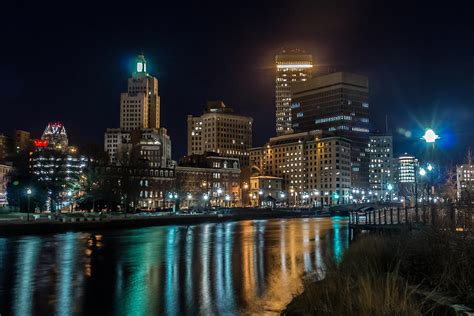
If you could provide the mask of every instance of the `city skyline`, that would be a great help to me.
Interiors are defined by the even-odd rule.
[[[17,49],[2,52],[3,60],[7,61],[0,69],[0,78],[3,85],[0,97],[3,114],[0,119],[1,133],[10,133],[16,128],[25,129],[38,137],[45,122],[60,121],[67,125],[72,136],[80,145],[95,143],[99,148],[105,127],[116,125],[119,114],[117,104],[131,72],[135,56],[143,51],[149,62],[149,72],[159,78],[163,125],[168,127],[173,144],[173,158],[179,158],[186,153],[186,115],[200,112],[206,100],[220,99],[240,113],[253,117],[255,121],[254,144],[261,145],[275,133],[274,120],[267,120],[269,112],[274,118],[274,57],[284,47],[300,47],[313,55],[316,75],[335,70],[351,71],[368,76],[371,84],[370,98],[372,130],[384,131],[386,114],[390,131],[394,134],[395,156],[407,151],[420,156],[416,145],[425,127],[436,127],[441,136],[440,146],[449,146],[457,154],[451,155],[453,162],[461,162],[467,149],[472,145],[469,107],[472,93],[469,71],[474,65],[466,60],[470,56],[469,33],[471,26],[450,25],[446,31],[434,22],[443,14],[444,20],[454,19],[452,12],[433,7],[416,21],[397,7],[392,11],[375,6],[368,10],[367,5],[361,4],[355,14],[358,18],[366,14],[368,22],[357,23],[350,17],[355,5],[342,6],[335,17],[333,5],[313,4],[302,1],[295,5],[296,9],[307,8],[300,20],[280,24],[272,14],[278,11],[277,7],[262,9],[260,22],[250,22],[249,26],[241,29],[227,25],[214,32],[207,32],[214,28],[211,23],[202,24],[194,31],[192,43],[181,44],[182,34],[196,21],[194,17],[187,25],[166,29],[162,27],[171,19],[164,17],[142,36],[134,31],[129,39],[118,44],[110,41],[126,29],[120,25],[120,18],[107,17],[101,22],[98,17],[106,8],[100,6],[92,15],[94,26],[79,26],[59,15],[57,19],[66,26],[64,30],[52,26],[58,21],[40,23],[37,30],[38,39],[32,38],[24,26],[9,20],[2,28],[7,31],[16,26],[16,33],[6,33],[5,41]],[[244,10],[229,13],[223,7],[216,7],[208,14],[221,13],[230,21],[246,20],[259,14]],[[33,46],[40,38],[46,42],[42,49],[34,54],[25,49],[25,40]],[[12,11],[23,10],[26,16],[32,15],[34,7],[24,7],[20,4],[12,4]],[[97,45],[87,45],[79,51],[75,48],[86,41],[89,34]],[[424,35],[429,39],[429,44],[418,44],[417,37]],[[324,18],[322,22],[308,21],[310,14]],[[154,35],[169,42],[149,41],[149,35]],[[243,40],[239,47],[230,39],[236,35]],[[183,17],[192,17],[192,8],[185,8]],[[375,27],[376,23],[382,23],[387,36]],[[328,23],[325,32],[318,30],[319,23]],[[39,9],[48,18],[54,11],[47,13],[47,7]],[[202,50],[211,42],[218,49]],[[457,31],[455,38],[445,39],[453,30]],[[360,42],[346,40],[353,37],[366,39]],[[274,36],[273,26],[283,31]],[[421,13],[421,6],[413,8],[414,13]],[[58,76],[66,76],[69,80],[57,80]],[[176,12],[176,8],[170,7],[170,13]],[[34,114],[25,117],[24,112]],[[66,29],[70,36],[64,37]]]

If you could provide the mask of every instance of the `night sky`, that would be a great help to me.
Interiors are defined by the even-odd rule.
[[[437,8],[435,2],[408,2],[392,7],[383,1],[364,2],[312,1],[270,1],[259,4],[241,1],[197,2],[113,2],[106,4],[64,1],[57,4],[47,1],[24,2],[14,1],[2,5],[0,16],[1,54],[0,71],[0,133],[9,134],[16,128],[30,131],[38,138],[49,121],[61,121],[66,125],[71,143],[84,146],[93,143],[102,146],[103,133],[107,127],[119,127],[119,93],[126,91],[127,79],[132,72],[135,55],[143,51],[148,61],[149,72],[158,77],[161,100],[162,126],[168,128],[172,141],[174,159],[186,153],[186,114],[201,114],[206,100],[221,99],[237,112],[254,117],[254,145],[262,145],[274,132],[274,56],[282,47],[300,47],[313,54],[317,73],[339,70],[357,72],[369,76],[372,130],[385,130],[385,115],[395,138],[395,154],[407,151],[419,153],[425,145],[419,140],[425,127],[435,127],[442,138],[439,144],[441,156],[454,163],[461,161],[469,146],[473,146],[474,118],[474,25],[471,7],[441,5]]]

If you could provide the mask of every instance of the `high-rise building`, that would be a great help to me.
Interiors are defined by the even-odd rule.
[[[213,152],[217,153],[223,157],[228,157],[239,158],[241,166],[248,166],[248,156],[247,149],[252,146],[252,128],[253,120],[251,117],[235,114],[233,110],[225,105],[222,101],[208,101],[205,112],[200,116],[196,116],[188,115],[187,119],[188,125],[188,144],[187,148],[188,155],[200,155],[206,152]]]
[[[284,188],[288,194],[289,204],[293,205],[298,204],[329,205],[350,203],[351,180],[350,157],[351,146],[349,140],[341,137],[327,136],[320,130],[306,132],[296,133],[271,138],[264,146],[249,149],[250,163],[263,175],[282,177]]]
[[[456,170],[457,190],[457,196],[459,200],[463,197],[463,193],[467,193],[472,194],[474,191],[474,164],[470,163],[457,166]]]
[[[393,139],[392,135],[384,134],[374,134],[369,136],[368,153],[370,161],[369,164],[369,188],[375,196],[376,195],[379,199],[385,199],[386,195],[391,193],[394,187],[394,182],[393,151]]]
[[[406,153],[398,158],[398,169],[397,180],[399,184],[415,184],[416,179],[415,178],[418,165],[418,159],[411,155]]]
[[[104,136],[104,149],[109,155],[110,164],[130,164],[132,157],[135,162],[146,162],[146,166],[155,168],[160,167],[167,168],[171,168],[175,165],[171,158],[171,142],[166,129],[160,127],[160,98],[158,94],[158,79],[150,75],[147,71],[147,64],[143,55],[139,55],[136,61],[136,68],[128,82],[127,92],[121,94],[120,107],[120,128],[108,128]]]
[[[292,100],[291,87],[294,83],[303,82],[311,78],[313,67],[312,55],[306,53],[302,50],[296,49],[291,50],[284,50],[275,57],[276,69],[275,91],[276,95],[276,134],[279,135],[287,134],[292,132],[291,101]]]
[[[58,122],[48,124],[41,138],[34,141],[35,150],[30,153],[30,169],[35,179],[42,182],[51,183],[55,183],[59,186],[65,183],[72,183],[77,182],[87,166],[88,160],[85,156],[79,155],[77,147],[69,146],[65,126]]]
[[[369,183],[368,167],[369,163],[366,153],[369,139],[369,125],[368,80],[365,76],[343,72],[338,72],[330,74],[314,77],[310,80],[296,84],[292,86],[292,101],[291,105],[292,121],[292,127],[295,132],[300,132],[318,129],[331,132],[338,136],[351,140],[352,185],[357,188],[368,189]]]
[[[158,80],[147,72],[146,61],[143,55],[139,55],[136,61],[136,70],[128,80],[128,87],[127,92],[121,94],[120,106],[120,129],[129,130],[144,128],[160,128],[160,98],[158,94]]]

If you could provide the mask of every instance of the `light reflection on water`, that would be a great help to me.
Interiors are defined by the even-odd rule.
[[[339,261],[348,245],[347,221],[343,218],[328,219],[301,219],[212,223],[186,227],[182,226],[154,227],[97,233],[70,233],[46,236],[35,236],[0,238],[0,314],[28,315],[39,314],[50,314],[63,315],[80,314],[151,315],[155,314],[178,315],[194,314],[213,315],[279,313],[302,287],[302,276],[322,269],[326,257]]]

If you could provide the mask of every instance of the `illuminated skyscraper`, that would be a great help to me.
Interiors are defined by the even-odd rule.
[[[387,194],[390,194],[388,188],[394,185],[394,179],[393,142],[393,137],[389,134],[382,134],[373,134],[369,136],[368,153],[370,161],[369,162],[369,187],[377,198],[378,199],[383,199],[387,198]]]
[[[357,188],[368,189],[369,185],[369,173],[368,168],[369,160],[366,154],[369,138],[369,84],[367,76],[343,72],[330,73],[332,74],[316,76],[310,80],[292,85],[292,127],[295,132],[311,131],[317,128],[351,140],[352,170],[352,185]]]
[[[276,67],[276,79],[275,83],[276,95],[276,134],[279,135],[287,134],[292,132],[291,111],[291,101],[292,97],[291,92],[291,85],[296,82],[300,82],[305,81],[311,78],[313,68],[312,55],[306,54],[303,50],[295,49],[290,50],[284,50],[275,57]]]
[[[132,75],[128,80],[128,85],[127,92],[121,94],[120,103],[120,128],[108,128],[105,134],[104,149],[108,152],[111,164],[118,164],[129,163],[131,158],[137,161],[145,161],[147,166],[152,168],[165,167],[169,167],[175,163],[171,159],[171,142],[166,129],[160,127],[160,98],[158,94],[158,79],[150,75],[147,71],[147,63],[144,55],[138,55]]]
[[[146,61],[143,55],[138,55],[136,62],[136,70],[128,80],[128,88],[127,92],[121,94],[120,109],[120,128],[126,130],[130,130],[142,128],[160,128],[160,98],[158,94],[158,80],[147,73]]]

